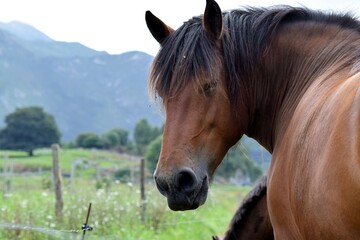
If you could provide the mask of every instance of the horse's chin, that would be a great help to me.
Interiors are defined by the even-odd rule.
[[[207,179],[204,179],[201,186],[197,192],[190,193],[180,192],[175,192],[171,194],[167,195],[167,200],[169,208],[174,211],[180,211],[193,210],[204,204],[206,201],[208,192],[208,188],[209,184]]]

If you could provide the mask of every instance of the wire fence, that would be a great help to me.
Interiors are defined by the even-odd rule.
[[[69,229],[71,230],[63,229],[54,229],[46,228],[38,226],[30,226],[21,224],[9,223],[0,223],[0,228],[5,228],[11,230],[15,230],[34,231],[54,237],[60,239],[80,239],[85,240],[85,235],[86,231],[93,231],[92,227],[87,225],[86,223],[82,225],[81,229]],[[186,221],[172,222],[161,223],[158,225],[167,226],[171,226],[185,224],[191,224],[203,222],[207,222],[207,220],[194,220],[190,221]],[[98,236],[86,235],[86,240],[91,239],[102,239],[107,240],[114,239],[121,239],[117,236],[112,235]]]
[[[13,230],[18,230],[35,231],[55,237],[63,237],[63,235],[67,235],[68,238],[70,233],[71,234],[73,235],[77,234],[82,233],[82,240],[85,240],[85,236],[87,231],[92,231],[93,229],[94,228],[88,225],[91,209],[92,203],[90,203],[88,209],[86,218],[85,223],[82,224],[81,229],[64,230],[64,229],[59,230],[55,229],[51,229],[42,227],[34,226],[29,226],[20,224],[10,223],[0,223],[0,228],[5,228]],[[79,235],[75,236],[79,238]]]

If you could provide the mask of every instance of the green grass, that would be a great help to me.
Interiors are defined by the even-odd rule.
[[[81,239],[81,233],[75,234],[56,231],[52,232],[48,231],[44,233],[36,230],[5,228],[3,224],[16,224],[20,226],[30,226],[56,230],[63,229],[68,230],[72,229],[79,230],[85,220],[88,204],[93,203],[89,223],[94,228],[93,232],[88,232],[85,239],[158,240],[181,239],[192,240],[211,239],[211,235],[220,235],[226,231],[227,227],[241,200],[249,190],[249,188],[214,183],[210,189],[207,202],[196,211],[176,212],[172,211],[167,207],[166,198],[159,194],[151,179],[146,186],[147,206],[144,222],[140,220],[140,192],[138,183],[130,183],[126,184],[111,180],[109,188],[105,189],[96,189],[95,173],[89,169],[77,170],[77,177],[75,181],[75,190],[70,192],[70,182],[68,178],[63,178],[63,193],[64,205],[62,222],[55,215],[55,193],[47,187],[50,181],[50,171],[43,171],[41,175],[14,175],[12,179],[12,191],[6,197],[0,196],[0,240],[11,239],[31,240],[46,239]],[[61,150],[60,155],[61,168],[63,172],[70,171],[70,164],[72,160],[81,158],[97,162],[101,167],[108,168],[116,167],[123,168],[139,164],[118,154],[109,152],[72,149],[70,150]],[[36,151],[34,157],[28,158],[25,152],[8,152],[10,159],[16,164],[23,164],[25,168],[52,167],[51,152],[47,149]],[[3,187],[3,178],[0,178],[0,187]],[[4,161],[1,161],[0,167],[1,169]],[[1,157],[4,152],[0,152]]]
[[[205,205],[194,211],[180,212],[174,212],[168,209],[165,198],[161,196],[152,184],[146,185],[147,195],[147,207],[144,223],[140,219],[140,196],[138,186],[129,184],[114,183],[109,191],[95,189],[95,182],[86,180],[79,183],[75,193],[64,190],[64,216],[62,222],[57,220],[54,211],[54,193],[48,190],[42,190],[37,186],[42,180],[33,177],[27,180],[28,184],[23,188],[17,188],[10,196],[3,198],[0,210],[0,223],[12,223],[27,226],[38,226],[50,229],[80,229],[82,224],[85,220],[88,204],[92,202],[92,209],[89,224],[94,227],[94,231],[87,233],[89,239],[169,239],[211,239],[212,235],[224,233],[240,200],[248,190],[247,188],[213,185],[210,191],[208,199]],[[74,234],[62,233],[56,233],[54,238],[53,234],[45,234],[40,232],[21,229],[12,229],[0,228],[0,239],[69,239]]]
[[[136,166],[138,163],[123,157],[119,154],[112,152],[96,150],[74,149],[60,149],[60,167],[64,173],[69,173],[71,166],[71,161],[80,159],[88,161],[92,163],[96,163],[102,168],[107,168],[115,167],[120,168]],[[40,169],[45,170],[50,170],[52,166],[52,154],[50,149],[41,149],[35,151],[33,157],[29,157],[26,152],[14,151],[0,151],[0,160],[6,154],[8,155],[9,159],[13,162],[15,171],[36,171]],[[2,172],[4,161],[0,161],[0,169]]]

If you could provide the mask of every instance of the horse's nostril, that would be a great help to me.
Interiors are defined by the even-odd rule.
[[[175,178],[175,183],[177,187],[183,189],[181,190],[189,191],[193,190],[196,186],[196,181],[197,183],[196,177],[193,171],[188,169],[184,170],[183,170],[178,173]]]

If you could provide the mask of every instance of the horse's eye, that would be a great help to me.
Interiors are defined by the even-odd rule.
[[[206,83],[203,85],[203,89],[202,89],[205,94],[211,93],[215,88],[217,85],[217,81],[211,81],[213,82]]]

